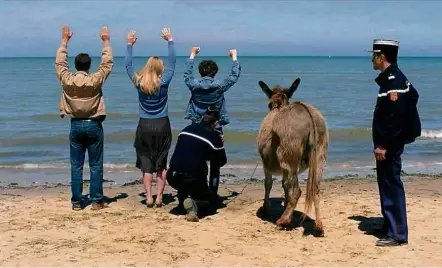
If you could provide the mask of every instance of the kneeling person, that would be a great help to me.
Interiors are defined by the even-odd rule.
[[[210,162],[210,169],[219,168],[225,165],[227,161],[226,154],[220,133],[214,130],[220,118],[220,112],[216,109],[212,109],[209,107],[203,117],[201,123],[197,124],[192,124],[184,128],[180,133],[172,156],[167,174],[167,180],[170,186],[178,191],[179,207],[186,209],[186,220],[191,221],[198,221],[198,210],[205,208],[211,212],[215,212],[218,206],[219,201],[217,193],[210,190],[207,180],[208,172],[208,167],[207,162]]]

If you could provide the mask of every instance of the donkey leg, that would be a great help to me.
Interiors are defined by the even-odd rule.
[[[323,170],[325,163],[325,156],[323,155],[319,158],[321,159],[318,164],[319,165],[318,172],[317,177],[318,175],[318,188],[314,198],[315,214],[315,230],[314,235],[318,237],[322,237],[324,236],[324,232],[322,219],[320,211],[320,196],[321,198],[320,189],[320,183],[322,178]]]
[[[264,214],[268,213],[270,206],[270,202],[269,198],[273,183],[273,179],[271,174],[265,170],[264,169],[265,179],[265,194],[263,206],[260,208],[258,212]]]
[[[320,200],[320,194],[318,190],[318,194],[317,192],[314,199],[315,211],[315,230],[314,235],[318,237],[322,237],[324,236],[324,232],[323,227],[322,218],[320,214],[320,210],[319,206]]]
[[[283,214],[280,218],[276,223],[278,226],[287,225],[291,223],[294,210],[296,207],[298,202],[301,195],[301,191],[298,180],[297,173],[292,171],[287,174],[287,171],[284,171],[283,186],[284,190],[286,194],[286,201],[285,210]]]

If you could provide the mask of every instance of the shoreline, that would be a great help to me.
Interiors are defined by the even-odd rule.
[[[374,178],[356,179],[349,177],[321,182],[321,211],[324,223],[325,237],[319,239],[307,234],[314,222],[314,209],[310,212],[305,222],[300,225],[300,218],[304,209],[305,181],[300,182],[302,194],[294,214],[293,225],[281,230],[273,224],[283,212],[282,203],[283,191],[280,182],[274,182],[271,194],[271,214],[264,218],[256,213],[264,198],[264,186],[260,180],[220,185],[220,195],[228,197],[216,214],[202,218],[198,223],[186,223],[183,216],[172,213],[177,204],[176,193],[170,186],[166,187],[164,198],[165,207],[148,209],[143,204],[143,185],[111,186],[104,188],[104,194],[110,198],[110,207],[99,211],[92,211],[89,206],[81,211],[72,211],[70,204],[70,190],[69,186],[21,188],[0,188],[0,239],[1,243],[0,266],[96,266],[304,266],[310,265],[321,266],[339,265],[348,266],[435,266],[442,264],[442,241],[442,176],[403,176],[407,197],[410,239],[409,245],[392,248],[377,248],[374,244],[377,238],[363,233],[373,224],[382,223],[377,185]],[[88,187],[84,188],[83,194],[88,194]]]
[[[264,183],[264,176],[247,176],[235,175],[234,169],[231,173],[221,173],[220,178],[220,185],[237,185],[253,183]],[[70,183],[54,182],[56,183],[44,182],[40,183],[34,182],[33,183],[24,185],[17,182],[6,183],[0,180],[0,189],[40,189],[66,187],[70,187]],[[373,171],[373,174],[363,175],[355,173],[350,173],[343,175],[337,175],[322,179],[322,182],[326,182],[351,180],[376,181],[376,175]],[[122,183],[116,183],[115,180],[103,178],[103,187],[124,187],[142,184],[141,180],[136,178]],[[442,178],[442,173],[408,173],[402,170],[401,175],[403,179],[408,177],[419,178],[427,178],[425,179],[433,178],[437,179]],[[299,174],[299,183],[302,184],[306,182],[307,177],[307,173]],[[91,182],[87,173],[83,181],[83,185],[87,185]],[[273,180],[277,182],[282,182],[282,176],[273,176]],[[136,171],[131,171],[130,173],[139,173]],[[154,178],[153,184],[155,187],[156,183]],[[168,185],[166,182],[166,188]]]

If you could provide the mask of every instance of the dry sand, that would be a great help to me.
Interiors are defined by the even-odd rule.
[[[280,201],[283,193],[280,182],[275,182],[271,197],[273,197],[272,212],[273,217],[262,219],[255,214],[261,205],[264,192],[263,183],[251,183],[244,192],[215,215],[203,218],[199,223],[187,223],[182,216],[171,214],[170,210],[176,206],[175,192],[168,185],[165,191],[173,194],[164,200],[169,203],[162,208],[148,209],[139,202],[145,198],[139,196],[143,191],[141,185],[105,188],[105,194],[110,197],[119,197],[106,209],[94,212],[88,207],[82,211],[72,211],[70,203],[70,188],[65,186],[52,188],[0,189],[0,265],[5,266],[283,266],[315,265],[321,266],[442,266],[442,180],[435,177],[406,177],[405,181],[407,194],[409,225],[409,245],[391,248],[375,248],[376,237],[364,233],[371,223],[380,222],[379,200],[376,182],[372,179],[326,181],[322,183],[323,198],[321,203],[325,229],[325,237],[303,236],[304,228],[308,230],[313,224],[311,220],[296,228],[282,230],[275,226],[274,221],[282,212]],[[233,191],[240,192],[245,184],[235,185],[221,185],[220,195],[230,195]],[[294,226],[298,222],[305,203],[303,193],[294,216]]]

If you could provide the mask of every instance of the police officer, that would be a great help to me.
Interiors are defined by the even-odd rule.
[[[208,185],[207,178],[209,172],[207,162],[210,162],[210,170],[218,169],[225,165],[227,161],[226,154],[223,144],[223,140],[220,133],[214,129],[220,119],[220,110],[209,107],[206,111],[200,123],[187,126],[179,133],[176,145],[172,156],[167,174],[167,180],[170,186],[177,190],[178,199],[180,208],[186,210],[186,220],[195,222],[199,221],[198,213],[201,208],[209,213],[214,213],[219,205],[219,198],[217,194],[217,188]]]
[[[376,162],[377,180],[380,194],[381,210],[384,220],[382,228],[374,229],[372,233],[385,237],[377,241],[376,246],[396,246],[408,243],[408,232],[405,193],[400,175],[402,166],[401,157],[404,150],[404,145],[414,142],[421,133],[421,125],[417,108],[417,104],[419,96],[417,91],[398,67],[397,60],[399,42],[394,40],[375,39],[373,45],[372,57],[373,69],[381,71],[375,82],[380,86],[372,123],[372,132]]]

